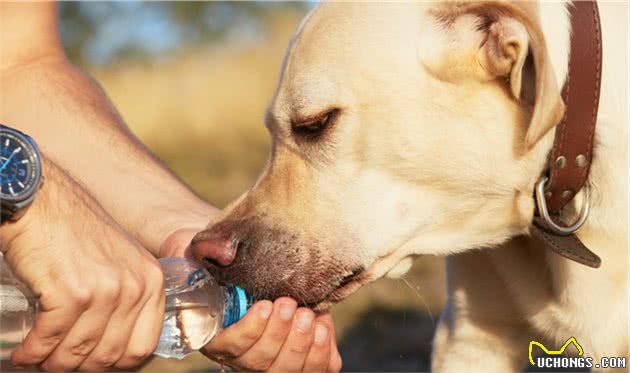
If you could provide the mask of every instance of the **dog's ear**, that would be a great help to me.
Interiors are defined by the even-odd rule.
[[[484,33],[475,58],[487,79],[505,79],[514,98],[524,103],[533,105],[531,120],[525,136],[525,146],[530,149],[551,129],[561,121],[565,109],[548,54],[543,33],[530,4],[524,3],[521,7],[509,2],[490,1],[486,2],[465,2],[448,3],[438,8],[435,12],[439,19],[448,24],[463,15],[472,15],[477,17],[477,31]]]

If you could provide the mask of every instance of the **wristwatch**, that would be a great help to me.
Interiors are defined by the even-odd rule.
[[[35,142],[32,138],[19,131],[0,124],[0,224],[10,221],[15,221],[19,219],[34,200],[36,194],[43,183],[41,155]]]

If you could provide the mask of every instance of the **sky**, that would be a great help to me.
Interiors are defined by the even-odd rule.
[[[176,12],[177,5],[153,2],[131,1],[119,2],[75,2],[62,4],[61,19],[61,28],[62,38],[66,41],[83,37],[86,29],[93,28],[94,32],[85,42],[81,42],[82,54],[91,64],[106,64],[126,50],[137,50],[152,57],[166,56],[189,41],[202,40],[208,46],[214,41],[229,39],[231,43],[245,40],[250,41],[265,35],[265,17],[279,7],[295,6],[312,7],[316,3],[258,2],[240,2],[206,3],[201,14],[191,15],[200,19],[199,24],[193,21],[186,23],[186,18],[178,20]],[[75,10],[73,17],[65,16],[68,10]]]

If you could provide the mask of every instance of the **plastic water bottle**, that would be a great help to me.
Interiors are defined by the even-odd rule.
[[[159,342],[154,354],[163,357],[181,359],[204,346],[220,331],[241,319],[255,300],[237,286],[220,286],[203,267],[194,261],[182,258],[164,258],[159,260],[165,276],[166,304],[165,315]],[[1,256],[0,259],[0,360],[8,360],[12,352],[23,340],[32,326],[38,310],[37,299],[28,288],[14,277]]]
[[[194,261],[181,258],[164,258],[160,260],[165,276],[166,301],[165,316],[159,342],[154,354],[163,357],[181,359],[194,351],[198,350],[207,344],[218,332],[236,322],[242,318],[255,301],[253,297],[247,295],[243,289],[234,285],[224,286],[219,285],[204,268]]]

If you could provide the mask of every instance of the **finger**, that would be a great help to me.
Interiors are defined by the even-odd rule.
[[[112,314],[104,333],[101,339],[92,351],[79,367],[80,371],[101,371],[113,367],[124,353],[140,311],[147,301],[141,295],[144,291],[143,287],[136,282],[125,280],[124,289],[120,297],[120,302]]]
[[[330,341],[330,334],[329,327],[324,323],[319,321],[315,324],[313,344],[307,356],[302,370],[305,372],[326,372],[328,366],[330,361],[330,355],[332,344]]]
[[[262,337],[274,307],[272,301],[264,300],[256,303],[245,315],[241,320],[224,330],[210,341],[202,350],[203,353],[208,354],[210,358],[225,357],[236,357],[240,356],[244,353]]]
[[[331,334],[330,342],[331,346],[330,353],[330,358],[326,372],[335,373],[341,371],[342,365],[342,359],[338,350],[336,339],[336,331],[332,317],[328,314],[323,314],[325,315],[318,316],[317,320],[322,322],[327,325]]]
[[[196,234],[204,229],[204,226],[199,228],[183,228],[171,233],[160,247],[157,255],[159,258],[168,257],[185,257],[190,259],[194,259],[190,250],[190,243],[192,239]]]
[[[265,370],[271,365],[278,354],[290,331],[297,305],[296,301],[290,298],[283,297],[277,299],[273,305],[273,312],[262,335],[255,344],[254,344],[239,357],[236,361],[239,365],[252,370]]]
[[[269,372],[294,372],[301,371],[313,342],[314,334],[314,325],[315,314],[310,309],[304,308],[300,308],[296,313],[290,332],[277,357],[269,368]]]
[[[115,365],[116,368],[123,369],[128,369],[137,366],[152,354],[156,347],[161,333],[161,328],[164,318],[165,294],[162,288],[155,288],[158,290],[142,309],[134,326],[132,334],[126,349],[122,356]]]
[[[65,292],[72,295],[59,299],[55,299],[56,303],[65,305],[63,307],[59,306],[53,306],[49,309],[45,309],[47,302],[43,297],[40,301],[42,308],[35,321],[33,327],[21,345],[13,352],[11,360],[14,365],[30,365],[39,364],[45,360],[54,350],[65,337],[81,314],[87,307],[90,301],[87,292],[83,292],[76,288],[70,293]],[[61,293],[56,296],[63,297]]]
[[[331,339],[331,349],[330,360],[326,371],[332,373],[337,373],[341,371],[343,365],[343,361],[339,352],[335,340],[334,332]]]
[[[328,368],[325,370],[328,372],[339,372],[342,367],[342,360],[340,355],[338,349],[336,341],[336,331],[335,327],[334,322],[330,314],[326,313],[317,316],[316,321],[324,323],[328,328],[331,334],[330,343],[331,346],[330,351]]]
[[[64,339],[47,358],[42,365],[43,369],[49,371],[68,371],[76,369],[96,346],[104,332],[113,310],[113,301],[107,297],[103,297],[105,302],[101,301],[95,302],[94,305],[82,314]]]

